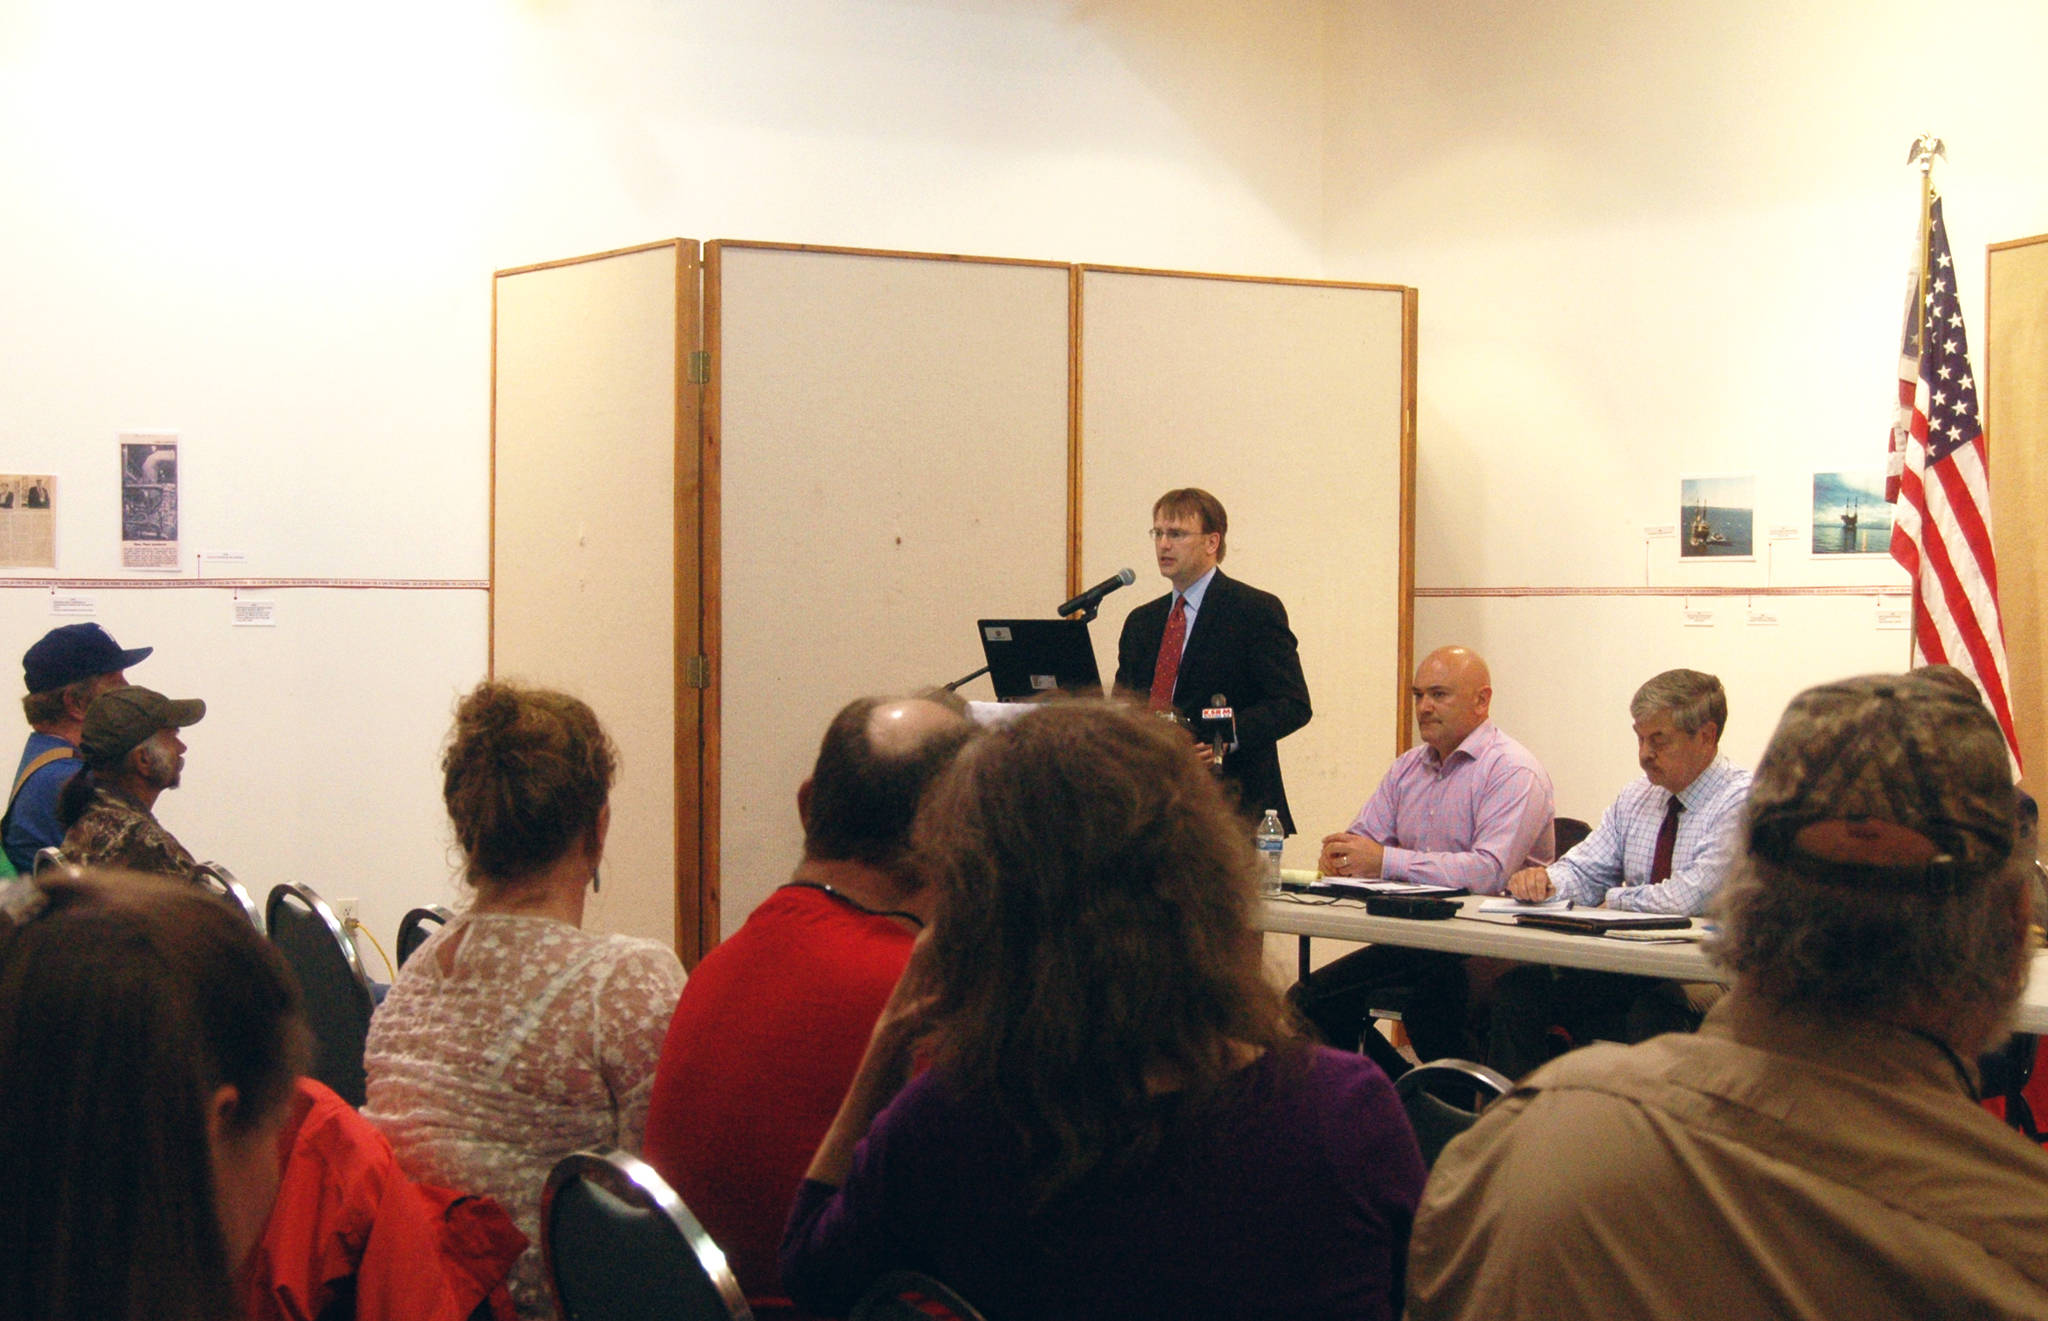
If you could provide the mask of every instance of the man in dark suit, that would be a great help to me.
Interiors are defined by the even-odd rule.
[[[1220,774],[1238,790],[1241,809],[1255,819],[1273,808],[1288,834],[1294,831],[1277,754],[1277,741],[1307,724],[1312,714],[1308,692],[1284,605],[1274,596],[1223,575],[1218,567],[1226,552],[1227,514],[1215,496],[1194,487],[1168,491],[1154,504],[1151,534],[1160,572],[1173,583],[1173,591],[1130,612],[1120,636],[1115,688],[1159,711],[1174,708],[1192,724],[1219,694],[1234,711],[1236,741],[1225,749]],[[1212,743],[1196,741],[1193,754],[1207,763],[1215,758]]]

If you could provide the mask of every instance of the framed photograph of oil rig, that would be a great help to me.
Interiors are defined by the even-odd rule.
[[[1754,474],[1726,475],[1680,476],[1680,507],[1677,525],[1680,559],[1754,560],[1754,523],[1756,479]]]
[[[1892,530],[1892,508],[1885,500],[1885,473],[1880,469],[1849,472],[1815,472],[1812,481],[1812,554],[1817,555],[1887,556]]]

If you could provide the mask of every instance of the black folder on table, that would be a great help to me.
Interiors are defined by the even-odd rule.
[[[978,620],[985,656],[999,701],[1031,700],[1059,690],[1089,696],[1101,696],[1100,676],[1086,621],[1078,619]]]
[[[1685,929],[1692,925],[1691,919],[1684,915],[1595,909],[1584,912],[1558,911],[1520,914],[1515,918],[1518,925],[1571,933],[1597,935],[1622,931]]]

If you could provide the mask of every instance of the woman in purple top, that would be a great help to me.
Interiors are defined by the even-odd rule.
[[[1050,705],[980,738],[928,795],[917,836],[937,897],[937,916],[875,1028],[865,1059],[800,1191],[781,1253],[785,1286],[804,1308],[839,1315],[885,1270],[912,1267],[945,1280],[994,1320],[1109,1317],[1382,1318],[1398,1313],[1402,1260],[1424,1173],[1413,1135],[1388,1082],[1371,1062],[1304,1043],[1263,973],[1261,940],[1249,921],[1257,871],[1248,833],[1178,731],[1130,710],[1077,702]],[[914,1053],[930,1067],[906,1085]]]

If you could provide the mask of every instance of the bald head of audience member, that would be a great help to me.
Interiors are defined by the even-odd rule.
[[[929,698],[891,699],[869,697],[852,701],[837,714],[824,735],[813,770],[798,791],[798,806],[805,830],[805,862],[853,862],[883,873],[906,893],[923,888],[907,864],[908,838],[925,787],[948,765],[975,728],[963,715]]]
[[[1447,757],[1489,717],[1492,688],[1487,662],[1475,652],[1463,646],[1444,646],[1428,654],[1417,668],[1411,690],[1417,726],[1423,742],[1436,752],[1438,759]]]

